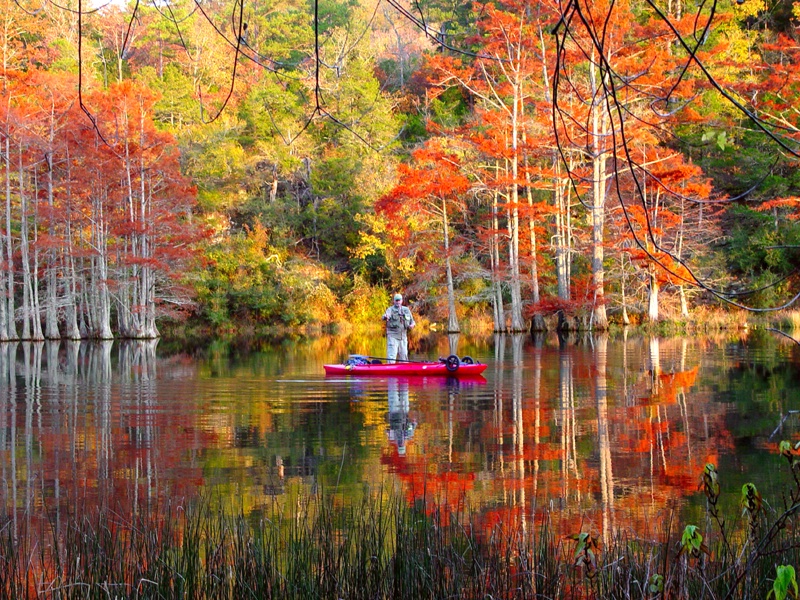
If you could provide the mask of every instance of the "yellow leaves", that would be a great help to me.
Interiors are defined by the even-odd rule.
[[[761,58],[758,54],[757,46],[759,33],[758,29],[749,29],[744,25],[747,21],[766,9],[765,0],[745,0],[741,5],[733,1],[731,10],[714,22],[714,29],[718,35],[712,36],[712,39],[701,48],[700,55],[706,66],[717,80],[731,82],[733,91],[745,83],[758,84],[757,72],[751,67],[761,63]]]
[[[372,255],[384,254],[389,262],[392,263],[392,268],[397,271],[403,276],[412,275],[416,270],[416,260],[414,256],[397,258],[393,263],[394,256],[392,250],[391,236],[386,235],[389,229],[387,220],[380,215],[370,214],[357,214],[355,220],[368,226],[359,233],[359,242],[357,246],[349,249],[352,257],[363,260]],[[403,217],[405,224],[413,230],[418,222],[417,215]]]
[[[385,219],[378,215],[366,213],[359,213],[354,216],[355,221],[365,226],[359,234],[359,242],[357,246],[349,249],[351,256],[363,260],[369,256],[384,253],[388,246],[386,239],[387,224]]]
[[[368,257],[378,253],[386,248],[386,243],[379,237],[370,233],[364,232],[360,232],[359,237],[359,244],[350,251],[351,256],[362,260]]]
[[[217,242],[221,241],[223,236],[229,232],[231,228],[230,218],[222,212],[218,212],[208,211],[198,217],[201,221],[211,232],[213,242]]]
[[[754,17],[767,9],[766,2],[763,0],[746,0],[741,3],[737,2],[733,3],[734,13],[737,19],[743,20],[749,17]]]
[[[373,287],[360,276],[356,274],[354,278],[354,285],[352,291],[345,296],[343,300],[346,307],[347,318],[351,323],[366,324],[381,324],[380,317],[389,302],[388,294],[381,287]],[[366,341],[360,346],[355,346],[364,348],[368,347]]]
[[[403,257],[398,260],[397,267],[398,270],[405,275],[412,274],[415,270],[415,261],[410,257]]]
[[[800,19],[800,2],[797,2],[793,3],[792,13],[794,17]]]
[[[263,251],[267,247],[269,234],[267,230],[260,222],[256,222],[252,228],[246,227],[247,235],[248,239],[259,249]]]
[[[753,46],[755,42],[755,33],[737,26],[733,26],[725,29],[725,36],[727,43],[727,49],[726,56],[735,61],[740,63],[749,64],[754,58]]]

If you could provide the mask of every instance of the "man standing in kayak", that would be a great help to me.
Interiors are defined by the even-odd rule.
[[[395,363],[397,359],[404,361],[408,361],[408,346],[407,331],[411,329],[415,326],[415,322],[409,308],[403,305],[403,298],[399,293],[394,295],[394,301],[392,305],[387,308],[382,318],[386,322],[387,340],[387,363]]]

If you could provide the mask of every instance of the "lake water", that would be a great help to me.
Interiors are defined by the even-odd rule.
[[[380,330],[358,334],[277,341],[212,342],[199,348],[182,348],[162,342],[57,343],[0,343],[0,500],[6,516],[16,521],[98,506],[126,511],[210,493],[251,514],[296,492],[335,491],[344,499],[369,489],[392,488],[413,502],[426,498],[473,511],[482,522],[492,524],[513,514],[524,520],[550,509],[557,527],[568,533],[587,527],[606,536],[617,529],[645,530],[677,508],[690,518],[704,506],[699,484],[705,462],[714,462],[721,473],[724,501],[735,507],[742,484],[752,480],[767,494],[778,494],[788,474],[776,450],[781,439],[800,440],[800,352],[795,344],[768,333],[740,333],[721,336],[661,339],[642,335],[534,339],[530,336],[432,337],[412,341],[412,360],[456,354],[488,364],[484,379],[325,377],[322,364],[342,362],[350,352],[382,356],[385,347]]]

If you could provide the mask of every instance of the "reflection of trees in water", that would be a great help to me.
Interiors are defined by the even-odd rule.
[[[578,468],[576,444],[577,436],[575,397],[574,390],[573,356],[567,338],[563,335],[559,335],[559,367],[558,394],[561,428],[560,445],[562,493],[557,499],[561,501],[561,507],[566,509],[566,505],[571,499],[580,503],[580,494],[581,490],[578,486],[582,478]],[[576,483],[576,488],[573,492],[570,488],[571,483]]]
[[[641,525],[665,512],[672,502],[697,492],[697,479],[705,460],[731,444],[723,407],[704,398],[689,402],[699,367],[687,341],[635,339],[611,342],[607,335],[579,340],[562,337],[555,346],[536,338],[498,335],[495,345],[494,378],[491,407],[448,398],[448,405],[421,413],[420,420],[426,424],[427,460],[409,461],[401,472],[412,500],[423,492],[456,505],[482,506],[488,524],[499,517],[493,505],[501,504],[512,509],[504,518],[519,519],[522,527],[532,517],[540,519],[546,506],[555,525],[561,533],[574,533],[579,527],[590,528],[607,543],[617,528]],[[439,438],[433,439],[427,432],[427,424],[438,422]],[[429,460],[438,453],[448,458],[443,462]]]
[[[160,478],[165,469],[181,460],[179,453],[161,452],[156,449],[159,428],[163,431],[165,418],[155,407],[157,366],[156,351],[157,340],[119,342],[116,354],[113,341],[85,342],[70,341],[14,342],[0,344],[0,475],[4,483],[0,489],[0,503],[8,513],[17,516],[21,511],[32,516],[31,506],[45,506],[60,522],[62,509],[80,510],[75,502],[106,507],[135,506],[158,495]]]
[[[460,356],[459,351],[459,346],[460,334],[456,333],[448,334],[448,355],[455,355]]]
[[[605,545],[611,541],[613,523],[614,489],[610,433],[610,426],[607,402],[607,383],[606,376],[608,335],[600,334],[594,340],[593,352],[595,356],[594,388],[597,411],[597,431],[601,493],[602,501],[602,538]]]
[[[723,410],[692,390],[698,370],[698,343],[685,339],[651,341],[643,338],[616,340],[497,335],[487,386],[471,386],[468,381],[412,382],[411,417],[407,391],[396,385],[397,397],[384,380],[350,381],[323,397],[314,395],[331,388],[318,387],[302,403],[283,395],[287,387],[263,390],[259,384],[242,391],[235,364],[200,363],[184,357],[156,358],[155,346],[81,343],[0,344],[0,503],[21,510],[36,502],[59,507],[69,497],[91,498],[108,506],[121,502],[134,506],[153,501],[161,492],[174,496],[211,482],[234,496],[245,489],[252,504],[259,494],[284,494],[289,478],[300,478],[309,488],[330,464],[352,480],[378,482],[387,469],[399,474],[411,501],[422,493],[456,502],[468,500],[470,506],[509,505],[522,528],[545,507],[553,509],[554,525],[571,534],[582,522],[599,536],[663,510],[670,500],[695,492],[702,464],[730,443]],[[246,399],[217,411],[210,400],[193,397],[199,368],[208,379],[223,371],[230,379],[220,391]],[[287,350],[279,368],[313,369],[317,344]],[[260,375],[276,368],[271,356],[245,366]],[[170,410],[185,398],[192,402],[192,411]],[[407,450],[401,461],[397,452],[401,443]]]

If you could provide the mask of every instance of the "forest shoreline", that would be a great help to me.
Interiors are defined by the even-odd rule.
[[[558,329],[558,315],[550,315],[540,320],[545,329],[533,329],[533,318],[528,323],[528,329],[521,331],[497,331],[493,329],[491,315],[473,315],[460,321],[460,332],[448,332],[446,323],[421,315],[417,317],[418,328],[413,334],[416,339],[454,333],[478,338],[500,335],[524,334],[533,336],[559,334],[569,336],[578,336],[607,334],[612,337],[635,332],[668,337],[696,334],[713,334],[725,332],[773,329],[791,336],[800,330],[800,310],[785,310],[767,313],[754,313],[746,311],[724,311],[704,308],[694,312],[687,318],[662,319],[657,322],[631,322],[623,325],[613,314],[606,329],[595,329],[576,319],[572,321],[577,326],[573,329]],[[217,339],[230,341],[255,339],[263,341],[320,337],[322,335],[347,335],[353,332],[374,331],[382,335],[382,325],[378,323],[351,322],[342,320],[326,324],[314,322],[297,325],[255,323],[249,321],[228,322],[223,326],[216,326],[197,320],[190,319],[182,321],[168,321],[159,323],[157,336],[134,336],[116,335],[106,338],[85,337],[35,338],[20,337],[0,340],[1,342],[88,341],[143,340],[160,340],[165,343],[201,343]]]
[[[725,332],[777,329],[790,334],[800,332],[800,311],[783,311],[767,314],[704,310],[701,314],[682,320],[663,320],[656,323],[643,323],[624,325],[614,320],[610,322],[608,330],[600,331],[583,328],[561,332],[556,328],[557,316],[546,318],[548,329],[542,331],[498,332],[492,329],[490,315],[462,320],[460,335],[480,338],[501,335],[521,334],[534,336],[559,334],[579,336],[605,334],[614,337],[628,333],[640,333],[669,337],[696,334],[714,334]],[[339,322],[323,326],[317,323],[295,327],[246,323],[217,328],[203,324],[188,322],[162,325],[162,340],[167,343],[220,339],[227,340],[244,340],[251,339],[280,341],[284,339],[311,338],[323,335],[346,335],[356,331],[375,331],[382,335],[382,326],[378,324],[354,324],[347,322]],[[419,326],[414,335],[418,338],[425,338],[446,333],[444,324],[422,316],[417,318]]]

